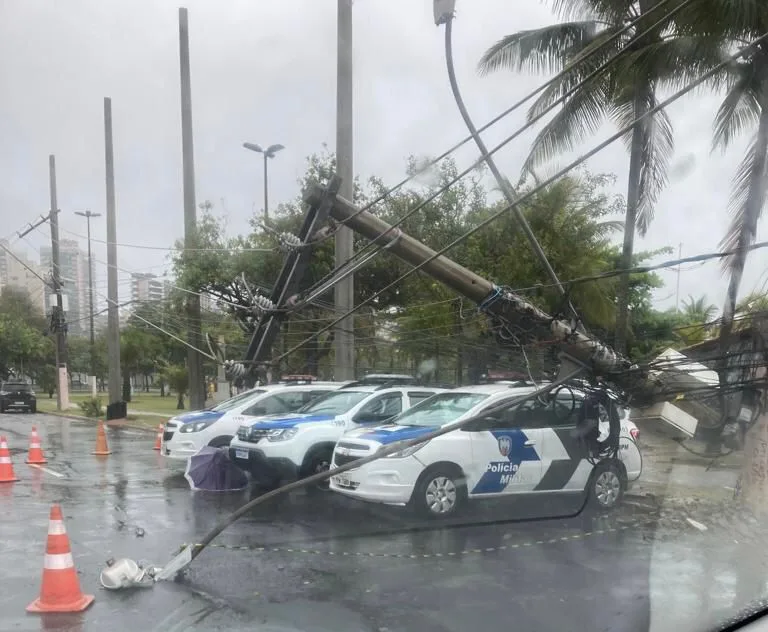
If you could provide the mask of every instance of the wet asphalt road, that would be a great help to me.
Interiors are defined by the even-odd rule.
[[[178,630],[435,631],[514,628],[520,630],[684,630],[668,616],[658,617],[657,602],[667,614],[682,604],[690,621],[716,593],[720,599],[715,608],[728,609],[730,602],[723,599],[727,565],[718,571],[718,584],[706,589],[681,582],[677,568],[686,569],[683,578],[717,567],[701,538],[707,536],[694,530],[669,535],[662,550],[653,544],[656,515],[631,503],[605,517],[581,510],[581,499],[551,499],[544,508],[522,503],[503,503],[466,514],[458,524],[437,528],[398,509],[357,503],[335,495],[298,493],[264,506],[234,524],[217,540],[218,546],[204,551],[179,581],[131,591],[107,592],[98,585],[98,574],[109,557],[128,557],[160,565],[167,562],[181,543],[199,540],[216,522],[249,499],[254,491],[223,495],[189,491],[180,465],[169,464],[152,448],[154,435],[130,429],[108,429],[111,457],[92,457],[96,428],[91,424],[41,415],[0,415],[0,431],[8,437],[19,482],[0,485],[0,539],[3,543],[0,577],[0,630]],[[93,607],[79,615],[28,616],[23,608],[38,595],[50,504],[61,502],[83,590],[97,596]],[[23,464],[31,424],[37,424],[49,463],[40,470]],[[557,518],[510,522],[513,518],[532,517],[544,511]],[[667,603],[670,584],[676,578],[677,598]],[[701,560],[692,559],[691,551],[704,551]]]

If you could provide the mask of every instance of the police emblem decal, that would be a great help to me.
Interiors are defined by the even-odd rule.
[[[498,446],[501,456],[506,457],[510,454],[511,448],[511,440],[509,436],[502,436],[498,438]]]

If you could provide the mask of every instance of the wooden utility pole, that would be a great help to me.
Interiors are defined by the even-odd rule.
[[[122,401],[122,385],[121,374],[118,294],[116,212],[114,169],[114,160],[111,99],[105,96],[104,101],[105,148],[105,160],[107,247],[107,296],[108,300],[107,311],[108,316],[107,331],[108,365],[108,382],[109,402],[112,406]]]
[[[55,333],[56,341],[57,394],[57,411],[65,410],[69,408],[68,385],[66,335],[66,323],[61,285],[60,250],[59,238],[57,189],[55,155],[49,155],[50,213],[50,223],[52,248],[51,252],[52,266],[52,281],[55,294],[56,304],[51,306],[51,330]]]
[[[184,216],[184,238],[185,248],[194,248],[196,243],[196,212],[194,155],[192,121],[191,78],[189,44],[188,17],[187,8],[179,8],[180,68],[183,180]],[[198,350],[201,348],[201,307],[199,294],[187,293],[188,342],[189,401],[191,410],[204,409],[206,397],[202,361],[202,357]]]
[[[352,0],[338,0],[337,33],[337,92],[336,171],[341,179],[340,196],[349,200],[354,200],[353,135],[353,61]],[[334,380],[350,380],[355,378],[354,332],[354,315],[339,322],[334,333],[335,355]],[[339,316],[354,307],[354,275],[350,274],[334,285],[334,304]],[[335,235],[335,264],[338,268],[351,258],[353,254],[354,235],[352,230],[342,226]]]

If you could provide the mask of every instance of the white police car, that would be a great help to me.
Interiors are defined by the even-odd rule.
[[[579,421],[585,394],[576,388],[558,391],[556,397],[532,399],[467,424],[462,428],[332,477],[329,487],[334,491],[363,500],[389,504],[410,505],[430,517],[446,517],[457,511],[465,500],[497,497],[510,494],[587,491],[591,501],[607,509],[616,504],[629,484],[639,477],[642,465],[637,440],[637,428],[619,413],[615,418],[620,427],[618,451],[613,458],[593,459],[585,439],[580,437],[585,425]],[[533,386],[491,384],[464,387],[438,394],[394,419],[390,424],[348,432],[337,442],[331,469],[374,454],[382,447],[401,440],[413,439],[455,422],[474,416],[534,390]],[[602,418],[589,439],[602,442],[608,437],[609,423]]]
[[[386,382],[379,385],[368,385],[355,382],[318,398],[295,414],[279,415],[244,422],[231,442],[229,451],[230,459],[242,469],[249,471],[257,482],[270,486],[278,485],[281,480],[300,478],[325,470],[329,467],[336,442],[345,431],[365,425],[378,425],[443,389],[415,386],[389,386]]]
[[[239,426],[243,415],[258,415],[281,414],[297,410],[320,395],[337,389],[344,383],[311,381],[295,381],[268,385],[255,388],[240,394],[210,409],[187,413],[171,419],[165,424],[161,449],[161,454],[170,459],[185,460],[199,451],[203,446],[222,447],[228,446]]]

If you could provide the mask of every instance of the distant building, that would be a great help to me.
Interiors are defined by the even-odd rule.
[[[12,287],[25,292],[34,306],[38,307],[41,313],[44,313],[45,305],[46,286],[41,278],[45,278],[45,271],[38,265],[32,262],[23,253],[15,252],[11,254],[5,249],[10,247],[4,239],[2,243],[5,248],[0,248],[0,290],[5,287]]]
[[[87,256],[80,250],[78,241],[63,239],[59,241],[60,263],[60,274],[66,319],[69,326],[68,330],[70,335],[85,335],[88,331],[89,299],[89,286]],[[41,266],[48,271],[52,271],[52,255],[50,246],[43,246],[40,251]],[[55,299],[53,293],[49,291],[47,310]],[[95,293],[94,298],[94,312],[98,311],[99,302]],[[93,279],[95,288],[97,282],[95,273]]]
[[[131,276],[131,299],[136,302],[156,302],[165,300],[168,294],[168,284],[162,279],[153,274],[145,273],[133,273]]]

